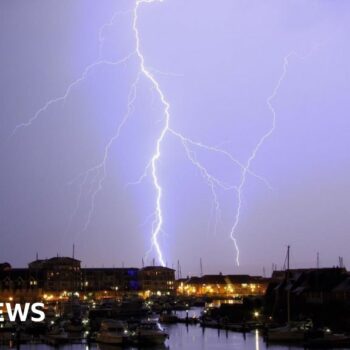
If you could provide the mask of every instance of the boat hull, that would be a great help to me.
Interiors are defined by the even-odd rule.
[[[124,341],[124,337],[120,335],[106,334],[98,334],[96,338],[96,341],[99,343],[115,345],[119,345],[123,344]]]
[[[138,344],[145,345],[143,344],[150,345],[160,345],[164,344],[167,338],[167,335],[165,334],[140,334],[136,336],[134,340]]]
[[[305,332],[299,331],[279,331],[277,332],[269,332],[267,338],[269,342],[300,342],[304,341],[305,337]]]
[[[305,345],[309,348],[315,348],[319,349],[326,348],[346,348],[350,347],[350,337],[344,336],[338,336],[334,335],[336,336],[326,336],[322,338],[311,339],[306,342]]]

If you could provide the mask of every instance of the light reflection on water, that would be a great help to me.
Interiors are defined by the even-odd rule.
[[[244,335],[241,333],[206,328],[204,329],[197,325],[191,325],[187,326],[183,324],[174,324],[166,327],[170,337],[165,346],[159,347],[150,347],[144,348],[150,350],[154,349],[161,350],[224,350],[228,349],[249,350],[300,350],[300,347],[292,346],[271,345],[267,347],[258,331],[253,331]],[[79,344],[67,345],[59,347],[60,350],[121,350],[121,348],[114,346],[100,346],[96,344],[89,345]],[[20,350],[50,350],[56,348],[46,345],[21,345]],[[143,348],[128,347],[123,350],[134,350]],[[7,349],[8,347],[1,346],[0,349]]]

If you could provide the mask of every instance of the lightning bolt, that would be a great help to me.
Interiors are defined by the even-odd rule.
[[[127,110],[121,121],[117,127],[115,132],[109,140],[104,149],[104,153],[101,162],[82,173],[69,183],[69,185],[75,183],[78,179],[83,178],[83,180],[79,185],[79,191],[75,209],[70,217],[66,231],[68,232],[72,222],[79,209],[84,187],[87,185],[88,180],[92,177],[92,184],[97,184],[92,190],[91,199],[91,203],[85,224],[81,232],[86,231],[91,221],[95,206],[95,200],[98,194],[101,190],[106,177],[106,166],[109,156],[110,150],[115,141],[119,138],[122,129],[133,112],[134,108],[134,104],[136,97],[136,90],[140,77],[139,72],[131,86],[128,97]],[[74,89],[79,87],[88,77],[91,72],[101,66],[118,66],[127,63],[136,54],[135,50],[118,60],[114,61],[101,58],[103,46],[105,40],[103,33],[106,28],[113,25],[118,17],[132,12],[128,10],[115,12],[111,20],[100,27],[99,32],[99,51],[98,60],[87,66],[84,70],[81,76],[68,85],[63,95],[57,97],[49,100],[40,108],[25,122],[16,125],[12,132],[12,137],[22,129],[29,127],[53,106],[60,103],[65,103]]]
[[[40,108],[25,122],[16,125],[12,132],[13,137],[20,129],[25,128],[30,126],[41,117],[41,115],[48,111],[50,107],[55,105],[59,103],[64,103],[70,95],[72,91],[87,79],[89,74],[100,66],[118,66],[125,63],[130,60],[133,55],[135,55],[135,52],[132,52],[127,55],[116,61],[108,60],[101,58],[102,54],[102,50],[105,39],[103,34],[105,29],[110,26],[114,24],[118,16],[125,15],[131,12],[127,10],[125,11],[118,11],[113,14],[112,18],[109,22],[105,23],[100,27],[99,32],[99,46],[98,59],[94,62],[87,66],[82,73],[81,76],[68,85],[63,95],[57,97],[49,100]]]
[[[219,219],[221,218],[221,209],[219,200],[216,188],[220,188],[225,191],[229,191],[235,189],[235,186],[232,186],[221,181],[217,178],[211,174],[209,172],[206,167],[201,164],[198,160],[195,152],[189,149],[188,140],[179,134],[181,141],[186,153],[187,157],[192,164],[197,167],[204,180],[206,181],[210,189],[212,195],[215,213],[215,218],[214,233],[216,234]]]
[[[207,169],[198,161],[194,152],[189,149],[188,143],[204,149],[223,154],[236,164],[242,168],[244,173],[250,173],[266,183],[266,181],[251,171],[249,167],[245,166],[235,159],[229,152],[215,147],[211,147],[199,142],[195,142],[170,128],[170,105],[166,98],[164,93],[155,77],[152,73],[152,69],[145,67],[145,59],[140,48],[140,37],[137,24],[138,20],[138,12],[141,4],[148,4],[158,2],[163,2],[163,0],[137,0],[135,6],[134,11],[133,30],[135,34],[136,44],[136,53],[140,62],[140,69],[142,73],[151,83],[158,95],[163,106],[164,121],[164,125],[156,142],[156,149],[150,161],[147,165],[143,174],[134,184],[140,183],[147,175],[149,168],[151,169],[152,180],[156,193],[156,201],[155,218],[152,224],[152,244],[155,248],[158,256],[158,260],[161,265],[165,267],[165,263],[158,239],[161,232],[164,220],[161,203],[163,192],[158,176],[158,171],[157,166],[161,156],[161,146],[167,134],[171,133],[180,139],[185,149],[186,154],[191,163],[198,168],[201,174],[208,184],[211,190],[214,202],[216,213],[216,218],[218,218],[220,211],[220,207],[216,190],[216,186],[226,190],[231,190],[237,187],[225,184],[221,181],[209,173]]]
[[[151,83],[158,95],[164,108],[164,125],[156,142],[156,148],[155,152],[152,156],[150,163],[153,182],[156,192],[156,201],[155,218],[152,224],[152,236],[151,234],[152,244],[156,250],[159,262],[162,266],[166,266],[158,239],[163,223],[163,215],[161,203],[163,191],[158,178],[157,165],[161,156],[161,146],[166,135],[169,129],[170,115],[170,105],[165,96],[158,82],[150,71],[145,65],[145,60],[140,48],[140,37],[137,24],[138,22],[138,12],[141,4],[146,3],[163,2],[163,0],[136,0],[133,19],[133,29],[136,41],[136,53],[140,62],[140,69],[142,73]]]
[[[159,134],[155,141],[155,149],[140,178],[134,184],[140,183],[150,172],[155,193],[155,209],[152,215],[151,248],[155,248],[159,265],[166,266],[164,256],[159,242],[160,234],[164,232],[163,227],[164,222],[162,205],[163,191],[159,177],[158,166],[162,156],[162,146],[168,134],[172,135],[178,139],[183,147],[188,160],[196,167],[210,189],[214,204],[215,212],[215,231],[217,226],[221,211],[219,199],[218,190],[227,191],[236,191],[237,199],[237,207],[230,233],[236,252],[236,262],[239,266],[239,249],[236,238],[236,233],[240,218],[242,203],[242,195],[248,175],[256,178],[271,189],[270,184],[262,177],[258,175],[250,169],[252,163],[261,147],[274,131],[276,122],[276,113],[272,103],[286,75],[290,57],[294,52],[287,55],[284,59],[283,70],[271,95],[267,98],[266,103],[272,115],[272,125],[268,130],[259,140],[245,163],[240,162],[228,151],[220,147],[207,145],[187,137],[170,127],[170,104],[154,74],[170,74],[158,71],[153,68],[146,66],[145,59],[141,49],[140,33],[138,27],[139,11],[142,4],[160,3],[164,0],[136,0],[133,10],[115,13],[110,21],[101,27],[99,33],[99,39],[100,43],[98,60],[86,67],[81,76],[68,86],[63,95],[48,101],[26,122],[17,125],[13,131],[13,135],[23,128],[30,126],[55,104],[65,102],[73,90],[86,80],[91,72],[101,66],[105,65],[118,66],[128,62],[132,57],[136,57],[139,63],[139,68],[135,79],[132,83],[129,92],[126,111],[121,121],[117,125],[114,133],[105,146],[102,161],[76,177],[82,180],[73,217],[78,213],[83,190],[91,176],[96,187],[92,190],[90,208],[82,232],[86,231],[90,223],[95,207],[95,201],[98,194],[101,190],[107,174],[107,163],[109,159],[111,147],[118,139],[123,128],[134,111],[134,105],[137,95],[137,87],[142,75],[149,82],[162,104],[163,124]],[[116,61],[101,59],[104,40],[103,32],[107,26],[112,26],[119,14],[132,13],[132,28],[135,38],[135,50],[124,57]],[[215,176],[199,161],[195,150],[203,150],[207,152],[211,152],[226,158],[234,167],[238,167],[241,171],[241,178],[238,186],[226,183]]]
[[[118,66],[122,64],[127,62],[134,54],[133,52],[117,61],[105,60],[100,60],[89,65],[85,69],[81,76],[70,84],[67,88],[64,94],[48,101],[39,109],[36,112],[32,117],[30,117],[28,121],[16,125],[12,133],[13,137],[20,129],[25,128],[30,126],[39,119],[41,115],[45,113],[50,107],[56,104],[65,102],[70,95],[74,88],[78,87],[81,83],[87,79],[89,73],[100,66],[106,65],[111,66]]]
[[[109,157],[110,150],[115,141],[119,138],[121,133],[122,129],[127,122],[129,118],[132,114],[134,110],[134,103],[136,99],[137,85],[140,79],[140,74],[137,74],[136,78],[132,84],[129,93],[128,97],[127,110],[121,121],[117,127],[116,131],[109,141],[105,147],[104,155],[102,160],[99,164],[92,168],[87,171],[87,174],[95,172],[101,175],[98,180],[97,185],[91,196],[91,204],[87,219],[84,226],[82,232],[86,231],[91,221],[92,216],[94,212],[95,204],[95,200],[98,193],[102,190],[104,181],[105,181],[107,172],[106,171],[107,162]]]
[[[276,112],[273,106],[272,101],[276,96],[285,77],[287,73],[287,69],[289,64],[289,60],[292,55],[297,55],[293,50],[283,58],[283,65],[282,72],[273,90],[271,95],[267,98],[266,102],[267,106],[270,111],[272,115],[272,120],[271,127],[261,137],[256,145],[253,149],[243,169],[241,176],[241,180],[238,186],[237,191],[237,202],[238,202],[235,216],[233,224],[231,228],[230,235],[231,240],[233,241],[236,252],[236,263],[238,267],[240,263],[239,261],[240,252],[236,237],[237,228],[239,224],[242,205],[242,194],[247,178],[247,174],[250,170],[251,163],[254,161],[258,152],[267,139],[272,135],[275,129],[276,125]]]
[[[113,15],[110,21],[102,25],[99,30],[99,51],[98,58],[101,59],[103,55],[103,50],[104,44],[106,40],[104,34],[104,30],[105,32],[106,28],[111,27],[114,25],[117,20],[118,17],[126,15],[132,12],[131,10],[127,10],[123,11],[116,11]]]
[[[185,150],[187,157],[192,164],[197,167],[202,176],[207,183],[211,191],[213,199],[215,212],[215,218],[214,233],[216,233],[218,222],[221,215],[221,211],[220,204],[218,199],[217,188],[226,191],[238,190],[237,186],[230,184],[225,183],[216,177],[209,173],[208,169],[204,166],[197,160],[196,153],[190,149],[190,145],[199,149],[211,152],[216,153],[223,156],[231,162],[236,168],[238,166],[241,170],[246,172],[264,183],[269,189],[272,189],[271,185],[269,184],[267,180],[256,174],[252,170],[248,169],[240,162],[229,152],[221,148],[216,147],[205,144],[201,142],[195,141],[174,130],[170,127],[169,132],[171,133],[180,140]]]

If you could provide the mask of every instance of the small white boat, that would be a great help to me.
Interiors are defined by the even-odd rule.
[[[96,337],[96,341],[100,343],[106,344],[121,345],[128,338],[129,334],[127,328],[123,322],[114,320],[106,320],[108,321],[103,321],[101,324],[100,332],[98,333]]]
[[[139,326],[133,335],[132,339],[136,344],[143,345],[159,345],[164,344],[165,340],[169,337],[167,333],[162,329],[158,322],[154,321],[143,321]]]

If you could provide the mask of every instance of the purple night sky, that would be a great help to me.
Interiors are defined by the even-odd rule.
[[[170,105],[170,128],[187,138],[225,151],[220,153],[187,143],[190,154],[211,176],[209,180],[189,158],[181,139],[168,131],[161,145],[161,157],[157,163],[158,179],[163,191],[161,204],[164,220],[159,240],[167,264],[174,267],[180,259],[183,274],[199,274],[199,258],[203,258],[204,273],[262,273],[263,266],[270,274],[272,262],[281,267],[288,243],[292,246],[291,263],[293,267],[314,266],[319,251],[321,266],[336,266],[339,255],[349,262],[350,228],[350,97],[350,3],[346,1],[329,1],[163,0],[139,5],[137,26],[140,34],[140,46],[147,68],[156,80]],[[150,264],[157,255],[150,245],[156,194],[150,170],[140,184],[127,186],[140,178],[156,149],[156,143],[164,125],[164,107],[155,88],[143,73],[132,91],[133,85],[139,73],[140,61],[135,52],[135,34],[133,30],[134,0],[5,0],[0,2],[1,88],[0,152],[0,227],[1,233],[0,260],[23,267],[38,254],[42,258],[57,255],[71,255],[73,242],[83,266],[140,266],[142,257]],[[242,164],[246,164],[257,144],[273,125],[273,111],[276,117],[275,129],[264,141],[250,165],[242,191],[240,218],[235,234],[240,250],[240,266],[235,265],[236,253],[230,234],[238,206],[237,188],[241,183],[242,169],[224,154],[229,154]],[[93,169],[103,161],[106,147],[125,116],[131,92],[135,93],[129,117],[109,149],[105,165],[106,176],[102,182],[104,168]],[[29,126],[14,130],[16,126],[27,122],[45,106]],[[48,101],[65,95],[69,86],[78,79],[64,98],[46,106]],[[220,207],[220,215],[216,215],[213,188]],[[133,53],[123,64],[112,64]]]

